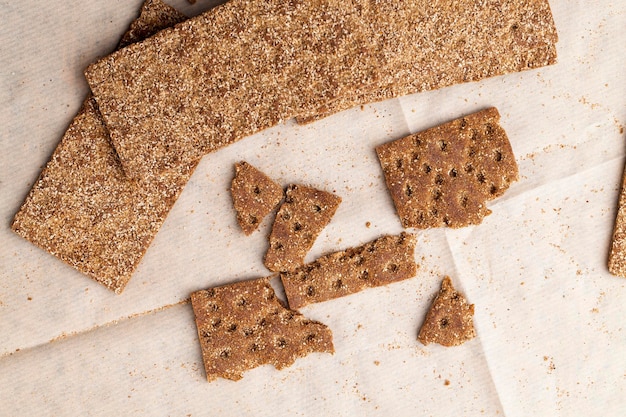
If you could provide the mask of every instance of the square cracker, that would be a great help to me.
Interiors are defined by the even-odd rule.
[[[462,294],[455,290],[449,277],[447,276],[442,280],[441,288],[431,306],[419,331],[418,340],[425,345],[432,343],[437,343],[446,347],[460,345],[475,337],[476,333],[473,325],[474,305],[468,303]]]
[[[196,166],[182,166],[176,171],[152,181],[133,182],[125,176],[93,98],[88,97],[67,130],[15,217],[11,227],[14,232],[59,258],[64,262],[118,293],[122,291]],[[146,36],[187,18],[158,0],[148,0],[143,6],[139,17],[124,37],[122,43],[137,41],[139,36]]]
[[[329,192],[302,185],[293,185],[287,186],[285,199],[276,216],[269,239],[269,247],[265,256],[264,263],[267,268],[274,272],[293,270],[304,263],[304,258],[325,226],[329,223],[341,202],[341,198]]]
[[[245,161],[242,161],[235,164],[235,176],[232,181],[231,188],[231,194],[238,222],[244,233],[248,236],[257,229],[262,221],[280,202],[283,196],[283,190],[281,186],[272,180],[262,172]]]
[[[485,78],[555,64],[557,53],[555,45],[558,39],[548,0],[529,1],[479,2],[472,0],[463,0],[452,3],[448,0],[402,2],[401,8],[395,1],[378,0],[372,3],[378,12],[374,14],[378,39],[382,48],[388,52],[380,63],[380,77],[372,84],[370,89],[358,94],[340,97],[327,105],[323,113],[300,114],[297,119],[301,123],[308,123],[328,115],[354,106],[444,87],[459,83],[475,81]]]
[[[311,263],[290,272],[284,272],[280,274],[290,307],[294,309],[298,309],[310,303],[322,302],[355,293],[367,288],[378,287],[410,278],[416,275],[417,267],[414,258],[414,252],[416,241],[413,235],[406,233],[402,233],[398,236],[390,235],[381,237],[364,245],[333,253],[324,256]]]
[[[211,381],[219,377],[234,380],[242,379],[243,372],[265,364],[271,364],[279,369],[289,366],[298,358],[303,357],[313,352],[322,352],[333,353],[332,333],[324,324],[309,320],[296,311],[287,309],[275,295],[267,277],[194,292],[191,296],[207,379]]]
[[[490,212],[484,203],[503,194],[512,182],[518,179],[518,170],[512,149],[505,131],[498,123],[500,117],[496,108],[489,108],[424,131],[378,146],[376,151],[384,173],[386,183],[403,227],[422,228],[447,226],[457,228],[480,223]]]

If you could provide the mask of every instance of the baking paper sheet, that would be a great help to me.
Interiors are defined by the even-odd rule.
[[[559,63],[554,66],[415,95],[350,110],[304,127],[290,122],[249,138],[204,158],[122,295],[116,295],[9,231],[11,220],[88,92],[81,70],[93,60],[111,50],[139,9],[140,1],[25,1],[0,3],[0,215],[0,415],[346,415],[588,415],[617,416],[626,413],[626,336],[622,323],[626,310],[626,280],[609,275],[606,263],[624,162],[626,113],[626,3],[607,1],[550,1],[559,35]],[[416,258],[421,268],[414,279],[304,308],[301,312],[328,325],[334,333],[336,354],[312,354],[280,372],[268,365],[246,373],[243,380],[206,382],[188,294],[193,290],[268,274],[262,263],[270,221],[249,238],[238,230],[228,189],[236,161],[247,160],[284,185],[299,181],[336,192],[344,199],[335,217],[316,242],[308,259],[401,230],[374,151],[374,146],[489,106],[498,107],[520,167],[520,178],[503,197],[489,204],[493,212],[481,225],[458,230],[419,230]],[[477,338],[460,347],[448,348],[416,342],[417,329],[446,273],[476,307]],[[209,7],[210,2],[171,1],[172,5],[191,15]]]

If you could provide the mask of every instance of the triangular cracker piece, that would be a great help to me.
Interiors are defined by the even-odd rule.
[[[432,343],[437,343],[444,346],[453,346],[460,345],[476,336],[473,324],[474,304],[469,305],[463,295],[456,291],[453,286],[449,277],[445,276],[442,282],[441,288],[431,307],[421,328],[418,335],[418,340],[425,345]]]
[[[407,233],[402,233],[397,236],[391,235],[381,237],[373,241],[361,246],[326,255],[309,264],[302,266],[294,271],[281,273],[281,277],[290,308],[298,309],[308,304],[325,301],[355,293],[367,288],[382,286],[415,276],[417,268],[414,258],[415,236]]]
[[[266,175],[253,166],[243,160],[235,165],[236,173],[231,186],[231,193],[235,210],[237,214],[237,220],[243,231],[248,236],[256,230],[261,222],[280,202],[283,196],[283,190],[281,186],[273,181]]]
[[[512,182],[518,180],[518,169],[510,143],[503,128],[498,124],[500,116],[496,108],[490,108],[380,146],[376,149],[385,177],[386,183],[403,226],[407,228],[423,228],[447,226],[457,228],[481,223],[484,216],[491,213],[484,203],[503,194]]]
[[[277,297],[267,277],[194,292],[191,296],[207,379],[211,381],[219,377],[234,380],[241,379],[244,372],[264,364],[271,364],[279,369],[292,365],[296,359],[314,352],[334,353],[331,331],[323,324],[306,318],[297,312],[287,309]]]
[[[269,248],[265,257],[265,264],[267,268],[274,272],[293,270],[304,263],[305,256],[312,246],[320,233],[329,222],[340,204],[341,198],[331,193],[302,185],[290,185],[286,191],[286,197],[277,214],[269,240]]]

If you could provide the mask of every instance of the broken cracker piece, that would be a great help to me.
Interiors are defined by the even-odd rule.
[[[152,181],[131,181],[125,176],[100,115],[94,99],[89,96],[72,122],[14,218],[11,227],[14,232],[117,293],[121,293],[196,166],[181,165],[173,171]],[[184,15],[158,0],[149,0],[144,3],[139,17],[131,26],[121,43],[135,42],[160,30],[186,19]]]
[[[453,286],[449,277],[445,276],[442,282],[441,288],[426,316],[426,318],[419,331],[418,340],[425,345],[432,343],[437,343],[446,347],[460,345],[475,337],[476,333],[473,325],[474,305],[468,304],[463,295],[456,291]]]
[[[242,379],[244,372],[264,364],[273,364],[278,370],[292,365],[296,359],[314,352],[334,353],[331,332],[324,324],[307,319],[298,312],[287,309],[276,296],[267,277],[194,292],[191,298],[207,379],[211,381],[219,377],[234,380]]]
[[[329,192],[302,185],[291,185],[287,187],[285,199],[276,216],[269,239],[269,247],[264,260],[265,266],[273,272],[288,271],[292,270],[303,264],[305,257],[324,227],[328,224],[335,213],[341,201],[341,198]]]
[[[280,202],[283,196],[283,191],[282,187],[256,168],[245,161],[241,161],[235,165],[236,174],[232,181],[231,192],[238,222],[245,234],[249,235],[257,229],[261,222]]]
[[[402,224],[406,228],[424,228],[445,226],[456,228],[478,224],[491,212],[484,203],[503,194],[512,182],[518,180],[518,169],[510,143],[504,130],[498,123],[500,117],[496,108],[490,108],[377,147],[376,151],[383,170],[387,186]]]
[[[280,273],[281,277],[290,308],[298,309],[308,304],[325,301],[355,293],[367,288],[381,286],[407,279],[416,275],[417,267],[414,258],[414,252],[416,241],[415,236],[404,232],[399,235],[390,235],[381,237],[373,241],[361,246],[326,255],[309,264],[302,266],[294,271]]]

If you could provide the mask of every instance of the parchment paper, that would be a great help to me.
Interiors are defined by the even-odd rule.
[[[626,280],[609,275],[606,263],[624,162],[626,111],[626,3],[607,1],[550,1],[559,34],[558,65],[356,108],[304,127],[288,122],[205,157],[122,295],[116,295],[9,231],[9,223],[88,92],[82,72],[87,64],[112,49],[140,7],[140,1],[25,1],[0,2],[0,216],[0,415],[346,415],[520,416],[619,415],[626,413],[626,334],[622,325],[626,309]],[[268,365],[248,372],[241,381],[206,382],[188,296],[193,290],[270,274],[262,264],[271,219],[265,220],[260,231],[246,238],[238,228],[228,190],[235,161],[247,160],[284,185],[298,181],[337,192],[344,200],[331,223],[319,237],[307,259],[402,230],[386,188],[374,146],[489,106],[498,107],[518,161],[521,179],[489,207],[494,211],[481,225],[458,230],[419,230],[416,258],[421,268],[414,279],[304,308],[301,312],[328,325],[334,333],[336,354],[312,354],[280,372]],[[422,346],[416,339],[417,331],[444,274],[476,305],[477,338],[460,347]],[[206,9],[211,2],[168,1],[190,16]]]

